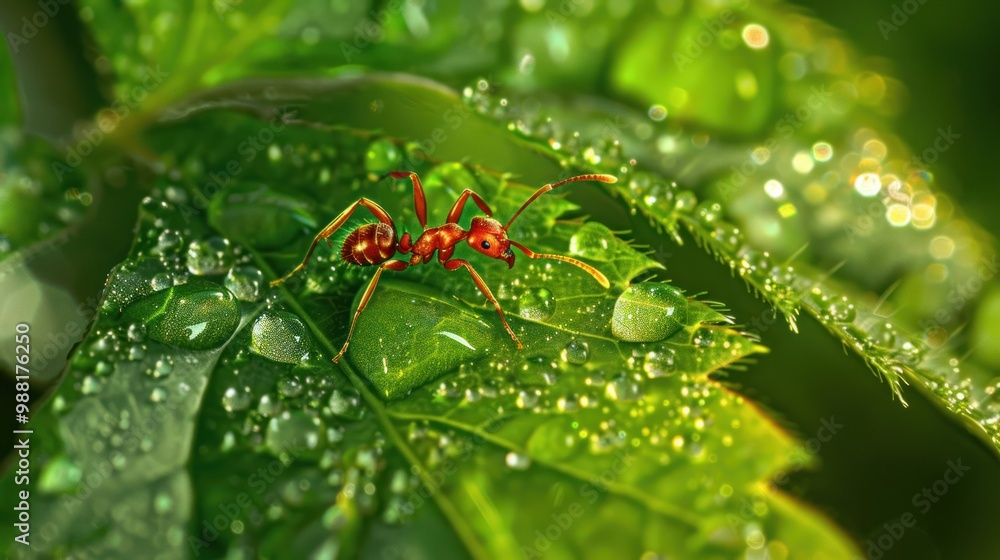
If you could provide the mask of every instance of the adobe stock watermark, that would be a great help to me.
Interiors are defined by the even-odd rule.
[[[693,37],[689,36],[673,53],[672,58],[678,70],[683,71],[684,67],[691,64],[716,42],[729,25],[737,20],[737,14],[733,9],[725,8],[716,16],[702,21],[702,28]],[[742,11],[749,5],[749,0],[743,0],[735,4],[736,9]]]
[[[930,146],[926,148],[918,155],[913,156],[907,164],[907,169],[909,172],[922,171],[926,170],[929,164],[935,163],[939,158],[942,153],[947,152],[957,139],[961,138],[961,135],[952,132],[951,125],[946,128],[938,128],[937,135]]]
[[[946,461],[946,469],[940,478],[913,495],[910,502],[920,515],[925,515],[958,483],[972,468],[962,464],[962,459],[958,459]],[[917,517],[912,510],[905,512],[898,517],[884,523],[878,534],[869,539],[865,543],[864,557],[855,556],[855,560],[879,560],[900,541],[904,538],[909,529],[913,528],[917,522]]]
[[[578,495],[583,500],[575,500],[551,513],[549,517],[552,521],[546,526],[534,531],[534,540],[529,544],[521,544],[520,549],[523,557],[527,560],[542,558],[546,552],[552,547],[554,542],[558,540],[571,529],[578,519],[585,514],[585,505],[594,505],[606,491],[610,485],[615,483],[632,465],[635,460],[627,449],[615,453],[611,466],[589,481],[582,484],[578,490]]]
[[[215,512],[210,512],[202,522],[199,534],[187,536],[187,542],[195,557],[200,556],[202,550],[210,547],[211,543],[218,539],[221,533],[243,523],[242,518],[251,511],[255,504],[251,494],[246,491],[241,491],[230,500],[218,505]],[[266,490],[273,484],[307,447],[298,441],[293,439],[286,444],[281,451],[282,458],[274,458],[265,467],[261,467],[247,477],[246,486],[259,498],[264,496]]]
[[[40,30],[47,26],[50,22],[59,12],[62,7],[70,4],[72,0],[40,0],[36,3],[39,9],[30,15],[21,18],[21,24],[20,33],[8,32],[6,37],[11,53],[17,55],[20,51],[21,47],[25,45],[38,34]]]
[[[905,0],[900,3],[893,3],[889,19],[878,19],[877,25],[882,35],[884,40],[888,41],[890,33],[896,32],[909,21],[909,18],[914,15],[928,0]]]
[[[451,477],[456,474],[460,465],[471,459],[474,453],[488,441],[486,437],[475,433],[469,440],[461,440],[459,454],[455,457],[446,457],[428,473],[431,485],[420,483],[415,487],[411,489],[405,503],[402,504],[400,510],[401,516],[405,519],[413,516],[415,512],[438,493]],[[491,417],[485,423],[484,431],[490,434],[497,432],[504,425],[506,419],[491,411]],[[410,471],[415,475],[419,474],[418,468],[414,466]]]
[[[874,233],[877,224],[885,220],[889,206],[895,204],[910,206],[911,198],[901,187],[902,182],[894,182],[887,185],[881,185],[878,192],[868,193],[871,197],[865,205],[863,209],[858,212],[852,221],[845,223],[843,227],[849,241],[854,242],[857,237],[865,237]],[[942,153],[947,152],[961,135],[953,132],[950,125],[946,128],[938,127],[936,136],[930,145],[918,154],[913,156],[906,164],[906,172],[915,173],[926,171],[929,164],[936,162]]]
[[[382,9],[369,11],[368,18],[353,27],[354,34],[351,42],[344,41],[340,42],[340,50],[346,62],[351,63],[354,56],[358,55],[372,44],[381,41],[384,27],[390,19],[402,13],[406,4],[406,0],[389,0]]]
[[[802,470],[809,462],[810,458],[816,455],[824,445],[831,441],[845,426],[837,422],[834,417],[820,419],[821,426],[817,430],[815,435],[793,449],[787,456],[787,461],[790,466],[778,470],[772,475],[765,488],[768,493],[778,491],[781,485],[787,484],[790,475]],[[755,493],[747,497],[742,497],[739,502],[738,515],[734,513],[727,513],[726,520],[730,529],[737,534],[748,524],[759,516],[756,512],[767,507],[767,497],[762,493]]]
[[[202,197],[195,197],[190,204],[179,204],[178,209],[185,223],[190,223],[192,217],[207,209],[212,199],[244,171],[244,166],[263,154],[269,149],[276,138],[288,125],[289,116],[293,113],[284,107],[275,111],[274,115],[267,123],[252,134],[246,136],[237,146],[237,152],[242,157],[229,159],[221,170],[213,170],[208,173],[208,180],[201,188]]]
[[[947,304],[936,311],[932,317],[918,322],[925,339],[932,347],[938,348],[948,341],[949,336],[943,326],[951,323],[962,310],[979,295],[985,285],[996,276],[1000,264],[995,253],[990,259],[983,257],[976,275],[969,278],[961,284],[956,286],[949,290],[945,297]]]
[[[147,66],[141,84],[133,86],[124,96],[117,99],[108,107],[99,112],[95,121],[89,123],[75,134],[76,142],[68,148],[64,161],[52,161],[51,169],[61,183],[65,176],[70,173],[103,142],[105,135],[116,129],[121,122],[131,114],[153,89],[160,85],[170,74],[163,71],[158,64],[155,68]]]
[[[828,88],[827,84],[820,87],[812,86],[805,102],[800,105],[793,111],[788,112],[776,122],[772,134],[755,149],[747,150],[747,157],[740,163],[729,166],[732,172],[729,178],[716,183],[718,194],[722,201],[726,200],[739,190],[750,176],[756,173],[766,161],[760,161],[755,152],[762,148],[768,153],[768,157],[816,115],[817,111],[830,104],[834,94]]]

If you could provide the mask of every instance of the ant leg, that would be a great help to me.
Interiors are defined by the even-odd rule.
[[[461,194],[449,212],[446,223],[457,223],[461,216],[467,199],[471,196],[476,205],[488,216],[492,216],[492,211],[485,201],[476,193],[469,189],[465,189]]]
[[[414,191],[414,201],[417,217],[423,230],[427,228],[427,207],[426,200],[421,182],[418,175],[414,172],[394,171],[383,175],[383,177],[388,176],[395,178],[410,178]]]
[[[511,337],[517,343],[518,351],[524,347],[507,322],[500,305],[486,284],[469,262],[461,259],[454,259],[446,262],[442,263],[447,270],[454,270],[464,266],[468,271],[479,289],[494,306],[500,317],[502,324]]]
[[[281,284],[298,272],[304,269],[319,241],[324,240],[330,243],[328,238],[334,234],[350,217],[354,211],[358,206],[362,206],[368,209],[379,221],[388,225],[395,230],[394,224],[391,218],[385,210],[376,203],[365,198],[361,198],[342,212],[339,216],[329,223],[314,239],[301,263],[290,272],[283,277],[270,283],[272,287]]]
[[[521,244],[511,240],[510,244],[525,253],[526,256],[533,259],[551,259],[569,263],[577,266],[591,275],[606,289],[610,288],[610,284],[605,275],[593,267],[576,259],[556,254],[544,254],[536,253]]]
[[[363,295],[355,312],[352,321],[347,337],[343,346],[339,353],[333,359],[334,363],[338,362],[347,349],[352,335],[359,317],[367,305],[377,285],[382,272],[387,269],[397,271],[402,271],[408,267],[409,263],[399,260],[389,260],[378,267]]]

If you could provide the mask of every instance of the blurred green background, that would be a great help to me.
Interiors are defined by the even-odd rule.
[[[732,374],[730,380],[772,412],[775,418],[803,437],[811,438],[830,417],[845,426],[841,434],[819,450],[821,469],[795,475],[787,487],[828,514],[861,541],[878,536],[903,513],[915,511],[913,496],[942,476],[949,461],[960,459],[972,469],[927,515],[916,514],[918,523],[883,558],[996,558],[994,532],[1000,521],[1000,466],[992,453],[955,423],[944,422],[932,405],[911,391],[906,393],[911,405],[906,409],[891,399],[890,389],[814,322],[805,317],[796,336],[779,323],[763,337],[771,351],[746,372]],[[885,38],[877,23],[891,18],[895,1],[843,0],[839,2],[801,0],[795,3],[840,30],[858,49],[907,86],[909,102],[895,121],[895,130],[916,152],[931,144],[941,128],[951,127],[962,138],[932,166],[939,184],[946,186],[973,219],[997,236],[1000,231],[995,215],[1000,206],[992,149],[996,149],[996,60],[1000,47],[994,39],[1000,10],[985,0],[962,3],[962,9],[941,0],[927,0],[902,28]],[[32,60],[17,60],[19,82],[29,115],[34,114],[47,132],[63,130],[69,120],[100,105],[97,82],[74,46],[81,28],[68,10],[46,31],[45,48],[32,49]],[[737,318],[762,316],[768,307],[746,291],[742,281],[724,274],[704,274],[717,267],[704,252],[691,243],[672,249],[666,276],[684,285],[696,286],[728,305]],[[573,199],[612,227],[630,228],[639,242],[655,239],[647,225],[624,214],[608,215],[606,200],[596,197]],[[33,1],[7,0],[0,10],[0,20],[8,21],[20,10],[34,10]],[[103,277],[110,266],[97,256],[91,275]]]

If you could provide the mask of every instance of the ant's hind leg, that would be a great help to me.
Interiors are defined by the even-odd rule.
[[[408,267],[409,263],[399,260],[389,260],[382,264],[376,271],[364,293],[354,314],[345,343],[339,353],[333,359],[334,363],[338,362],[347,349],[354,331],[358,318],[366,307],[377,285],[382,272],[387,269],[398,271],[402,271]]]
[[[462,259],[454,259],[442,263],[447,270],[456,270],[461,267],[466,267],[476,285],[483,294],[494,306],[506,331],[517,345],[518,350],[523,349],[523,345],[513,331],[507,322],[505,316],[499,303],[485,282],[475,270],[469,262]]]
[[[385,210],[376,203],[365,198],[361,198],[346,209],[336,218],[327,225],[314,239],[301,263],[290,272],[283,277],[270,283],[272,287],[281,284],[300,271],[304,269],[318,243],[322,240],[329,242],[329,238],[347,221],[358,206],[362,206],[368,209],[381,222],[388,225],[395,230],[394,224],[391,218]]]

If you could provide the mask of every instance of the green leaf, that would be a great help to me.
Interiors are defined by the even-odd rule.
[[[596,222],[565,217],[575,207],[552,193],[537,200],[511,228],[511,236],[534,250],[573,255],[600,269],[612,283],[606,291],[586,273],[563,262],[520,259],[512,269],[460,247],[493,290],[526,348],[519,353],[466,273],[430,264],[385,277],[357,326],[349,353],[337,366],[330,362],[347,332],[353,306],[371,271],[339,263],[337,251],[320,247],[306,271],[275,291],[263,285],[294,267],[310,242],[312,233],[298,232],[289,246],[276,249],[235,238],[257,214],[239,212],[220,219],[228,209],[212,200],[264,188],[279,189],[288,207],[331,218],[362,194],[377,199],[405,230],[416,224],[407,181],[371,183],[368,149],[391,138],[286,124],[271,147],[252,158],[240,157],[236,144],[269,124],[219,109],[161,128],[148,136],[150,144],[169,156],[170,171],[144,203],[133,251],[112,277],[96,324],[75,353],[66,379],[37,419],[42,447],[33,451],[32,513],[40,519],[35,554],[128,555],[147,557],[377,555],[393,543],[447,557],[510,557],[534,548],[556,557],[607,557],[608,552],[726,558],[763,548],[773,555],[790,549],[807,558],[845,557],[857,551],[828,521],[767,487],[778,471],[803,468],[796,443],[758,410],[723,385],[717,376],[763,348],[732,325],[721,310],[647,278],[661,267]],[[462,188],[477,189],[499,217],[509,216],[534,189],[456,161],[415,164],[426,188],[431,223],[440,223]],[[669,300],[678,327],[645,336],[646,342],[627,342],[614,336],[614,316],[623,294],[625,307],[652,317]],[[224,170],[232,160],[240,166],[219,184],[205,182],[205,170]],[[213,328],[212,321],[228,324],[234,303],[239,313],[236,327]],[[404,157],[415,162],[413,147],[403,145]],[[354,225],[372,220],[358,213]]]

